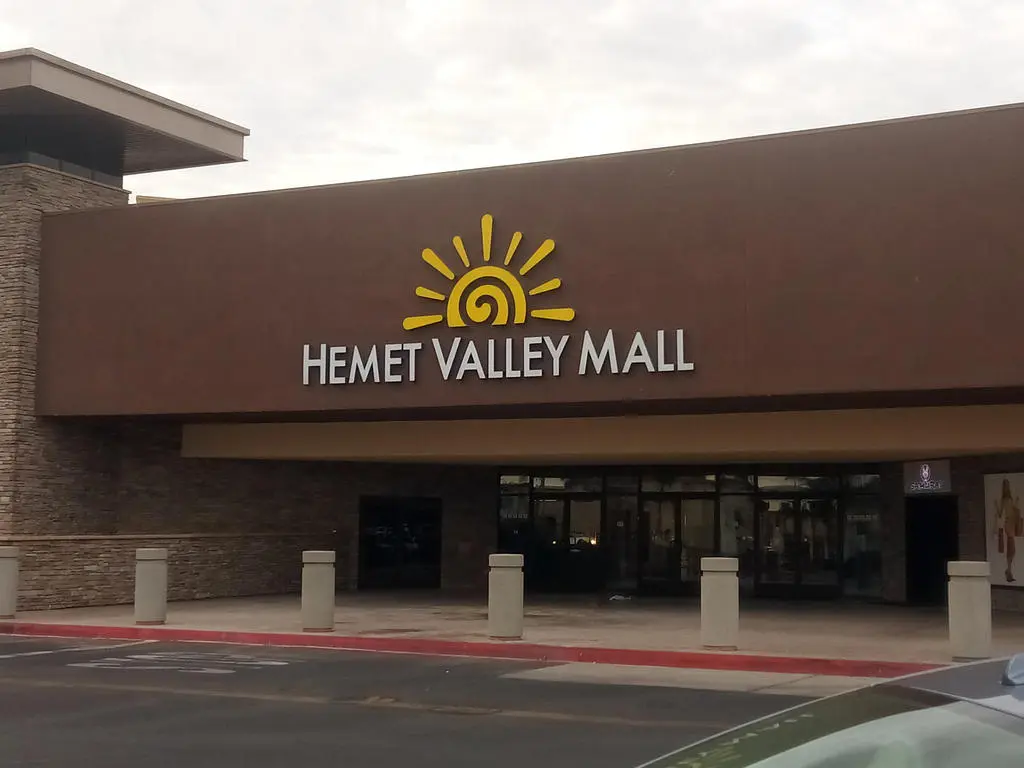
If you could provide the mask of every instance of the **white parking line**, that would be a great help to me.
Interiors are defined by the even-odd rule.
[[[288,666],[290,662],[278,660],[267,660],[245,655],[222,653],[168,652],[166,653],[134,654],[123,657],[110,657],[68,664],[69,667],[138,671],[143,670],[159,670],[203,674],[233,674],[239,669],[253,669]]]
[[[674,668],[644,667],[579,663],[568,663],[560,665],[504,674],[503,678],[569,683],[682,688],[693,689],[816,697],[837,693],[879,682],[878,678],[861,678],[765,672]]]
[[[67,648],[62,648],[5,654],[0,654],[0,660],[5,659],[50,655],[62,653],[97,651],[115,649],[141,645],[156,642],[153,640],[144,640],[114,645],[94,646],[86,646]]]

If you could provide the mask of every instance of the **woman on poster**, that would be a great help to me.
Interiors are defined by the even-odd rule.
[[[1013,496],[1009,478],[1003,478],[1000,497],[995,502],[995,528],[997,539],[997,552],[1005,554],[1006,564],[1005,579],[1007,583],[1015,583],[1013,568],[1016,550],[1015,538],[1023,533],[1022,528],[1024,521],[1021,514],[1018,497]]]

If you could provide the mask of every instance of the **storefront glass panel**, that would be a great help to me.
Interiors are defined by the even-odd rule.
[[[601,499],[571,499],[569,503],[570,517],[569,544],[573,546],[590,547],[598,547],[601,542]]]
[[[595,591],[604,585],[604,569],[602,527],[602,499],[598,498],[571,498],[567,500],[569,511],[569,543],[567,555],[563,563],[566,570],[563,576],[564,582],[571,591]]]
[[[739,577],[741,594],[748,595],[752,594],[754,589],[755,563],[755,497],[747,495],[727,495],[721,497],[719,507],[720,555],[739,558]]]
[[[508,492],[513,493],[528,492],[530,487],[531,477],[527,475],[503,474],[499,480],[501,489],[503,493]]]
[[[712,474],[685,475],[669,472],[654,474],[645,474],[642,480],[641,491],[648,492],[707,493],[712,494],[716,492],[716,476]]]
[[[881,477],[877,474],[856,474],[845,477],[845,486],[851,493],[862,494],[881,494]]]
[[[838,488],[840,478],[833,476],[772,475],[759,475],[757,479],[757,486],[759,490],[766,492],[835,492]]]
[[[801,533],[800,582],[805,585],[820,587],[839,587],[839,526],[838,505],[836,499],[805,499],[801,501],[800,517]]]
[[[632,592],[638,587],[639,521],[639,509],[636,495],[622,496],[613,495],[606,499],[606,515],[607,521],[604,545],[607,567],[607,585],[610,590]]]
[[[534,519],[533,523],[535,535],[539,543],[544,547],[556,547],[565,544],[565,536],[564,501],[560,499],[536,499],[533,501]]]
[[[582,475],[565,475],[533,477],[533,486],[536,492],[592,493],[600,493],[603,489],[603,482],[600,475],[580,474]]]
[[[720,493],[728,493],[732,494],[741,493],[753,493],[757,490],[755,477],[744,474],[725,473],[720,475],[718,489]]]
[[[882,594],[882,551],[881,500],[879,496],[850,496],[846,502],[844,521],[842,572],[844,594],[868,598],[880,598]]]
[[[499,550],[525,554],[528,588],[550,591],[599,591],[698,594],[701,557],[717,555],[738,557],[741,592],[745,595],[880,598],[881,588],[879,474],[818,466],[809,472],[674,468],[628,468],[548,470],[531,474],[527,469],[500,475]]]
[[[530,499],[528,495],[503,495],[500,500],[498,530],[498,539],[499,551],[525,555],[529,547],[532,528],[530,520]]]
[[[680,503],[682,528],[681,543],[681,577],[684,582],[698,583],[701,575],[700,558],[715,555],[715,518],[716,502],[715,498],[700,499],[696,498],[683,498]]]
[[[645,539],[641,551],[641,578],[647,583],[659,583],[665,586],[678,582],[680,571],[680,543],[677,506],[673,499],[648,499],[643,502],[642,512]]]
[[[760,522],[760,543],[758,568],[761,584],[774,586],[781,585],[795,585],[798,571],[798,552],[797,505],[792,499],[770,499],[761,502],[759,518]]]
[[[605,485],[607,493],[612,494],[620,493],[625,494],[636,494],[639,487],[639,476],[634,474],[633,475],[623,474],[611,474],[606,478]]]

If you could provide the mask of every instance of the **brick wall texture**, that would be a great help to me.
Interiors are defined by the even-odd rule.
[[[17,544],[22,552],[19,608],[27,609],[127,603],[133,599],[134,551],[140,547],[168,547],[170,599],[288,593],[299,589],[303,549],[336,549],[339,588],[353,588],[358,571],[358,510],[360,495],[428,496],[442,499],[442,587],[481,590],[486,581],[486,560],[496,540],[496,479],[490,470],[466,468],[355,466],[332,463],[187,460],[180,457],[180,425],[156,422],[81,423],[38,419],[34,413],[41,228],[45,213],[127,203],[127,193],[47,169],[24,165],[0,168],[0,544]]]

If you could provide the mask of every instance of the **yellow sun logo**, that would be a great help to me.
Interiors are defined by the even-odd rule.
[[[568,307],[528,309],[529,298],[558,290],[562,284],[560,278],[554,278],[527,290],[520,279],[525,277],[555,250],[555,241],[547,238],[519,268],[517,274],[510,268],[523,236],[518,230],[514,233],[505,254],[502,267],[491,262],[492,250],[493,216],[486,214],[481,218],[482,257],[483,265],[473,267],[462,238],[456,235],[452,241],[464,269],[459,277],[433,249],[425,248],[422,253],[422,260],[454,285],[447,294],[420,286],[414,291],[418,297],[446,304],[443,312],[406,317],[402,327],[408,331],[444,322],[450,327],[464,327],[469,324],[518,325],[526,322],[527,317],[564,322],[574,320],[575,311]]]

